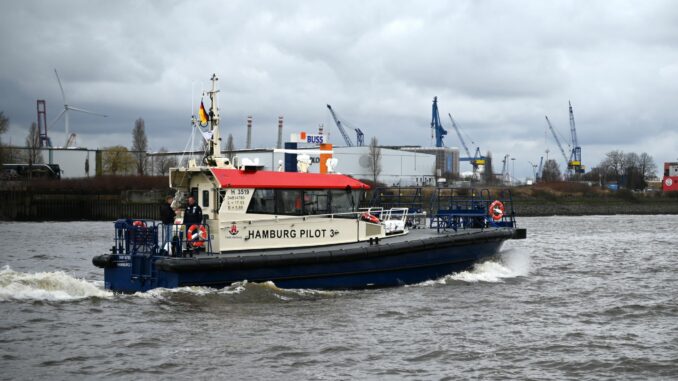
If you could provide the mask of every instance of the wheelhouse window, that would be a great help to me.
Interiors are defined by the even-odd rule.
[[[304,213],[313,215],[316,214],[330,214],[329,192],[326,190],[306,190],[303,192],[304,198]]]
[[[209,207],[209,190],[203,190],[202,193],[202,207]]]
[[[357,201],[357,192],[353,192],[342,190],[331,190],[331,213],[343,213],[354,212],[356,209]]]
[[[257,189],[254,192],[246,213],[289,215],[306,215],[340,213],[350,213],[356,211],[359,200],[360,191],[332,190],[272,189]]]
[[[302,214],[303,210],[303,205],[302,190],[278,190],[276,200],[276,210],[278,214],[293,215]]]
[[[275,208],[275,194],[274,190],[270,189],[256,189],[253,195],[250,203],[248,207],[247,213],[274,214],[276,213]]]
[[[218,203],[216,209],[219,210],[220,210],[222,204],[226,194],[226,190],[225,189],[221,189],[218,193]]]

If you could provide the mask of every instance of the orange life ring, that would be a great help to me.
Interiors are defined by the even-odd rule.
[[[366,212],[361,215],[361,219],[364,221],[373,223],[377,224],[381,223],[380,222],[379,218],[371,214]]]
[[[206,229],[204,225],[199,225],[195,224],[191,225],[187,232],[187,240],[190,245],[194,247],[204,247],[204,242],[207,238],[207,233]]]
[[[135,227],[140,228],[145,228],[146,226],[146,225],[143,221],[139,220],[135,220],[132,225]]]
[[[489,209],[489,214],[494,221],[498,221],[501,220],[505,212],[505,208],[503,203],[499,200],[495,200],[490,204]]]

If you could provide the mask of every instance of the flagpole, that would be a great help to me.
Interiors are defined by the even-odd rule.
[[[220,117],[217,102],[217,95],[218,91],[216,88],[216,81],[219,81],[215,73],[211,78],[212,86],[211,91],[208,92],[211,103],[209,113],[209,123],[211,136],[208,142],[209,146],[208,152],[204,160],[207,165],[216,165],[216,158],[221,158],[221,142],[219,126]]]

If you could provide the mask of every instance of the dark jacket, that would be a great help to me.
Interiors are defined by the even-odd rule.
[[[170,225],[174,223],[174,220],[176,216],[176,214],[169,203],[163,203],[160,208],[160,218],[162,223],[166,225]]]
[[[200,207],[197,203],[192,206],[187,205],[184,213],[183,222],[187,227],[189,227],[194,224],[202,224],[202,211]]]

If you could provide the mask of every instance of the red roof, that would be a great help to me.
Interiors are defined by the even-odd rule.
[[[294,172],[254,171],[244,171],[233,169],[229,169],[211,168],[211,171],[219,182],[222,188],[251,188],[274,189],[346,189],[347,186],[353,189],[369,189],[368,185],[345,175],[335,174],[302,173]]]

